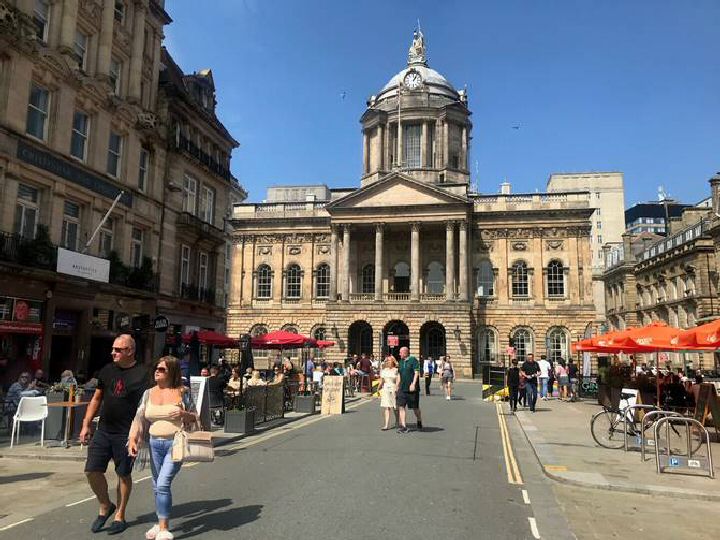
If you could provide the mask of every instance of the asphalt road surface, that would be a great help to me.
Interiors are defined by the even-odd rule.
[[[174,506],[171,527],[176,538],[208,538],[277,539],[294,538],[343,539],[387,538],[423,540],[478,539],[572,538],[551,489],[522,440],[494,404],[482,402],[480,384],[457,384],[456,399],[446,402],[434,382],[436,395],[420,398],[425,430],[401,434],[381,431],[379,400],[362,401],[341,416],[327,417],[314,416],[219,449],[214,463],[185,466],[173,483]],[[59,507],[0,533],[0,538],[63,540],[107,537],[105,531],[94,535],[88,529],[98,510],[94,500],[78,500],[77,493],[57,493]],[[116,538],[143,538],[144,533],[156,520],[149,471],[134,476],[135,484],[128,512],[129,530]],[[518,448],[509,444],[508,428]],[[409,427],[414,428],[414,416],[409,413]]]

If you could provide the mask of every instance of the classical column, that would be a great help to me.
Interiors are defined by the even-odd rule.
[[[428,123],[423,121],[422,125],[421,148],[421,159],[420,161],[421,167],[428,167]]]
[[[344,225],[343,228],[343,271],[345,280],[343,286],[343,301],[349,301],[350,297],[350,225]]]
[[[376,224],[375,239],[375,301],[382,301],[383,285],[382,277],[383,273],[383,241],[384,225],[380,223]]]
[[[363,131],[363,172],[368,173],[370,168],[369,165],[369,140],[368,136],[367,131]]]
[[[420,268],[420,223],[411,223],[411,261],[410,284],[410,298],[415,301],[419,300]]]
[[[386,170],[385,163],[385,125],[381,124],[378,124],[378,154],[377,156],[378,170]]]
[[[460,168],[465,169],[469,169],[467,161],[467,126],[462,126],[461,145],[462,149],[461,154],[461,159]]]
[[[450,221],[446,223],[446,284],[445,288],[446,300],[453,300],[455,291],[454,282],[455,270],[454,263],[455,259],[454,246],[454,222]]]
[[[442,168],[447,168],[450,166],[449,153],[450,146],[449,135],[449,124],[446,118],[443,123],[443,153]]]
[[[403,167],[403,141],[402,124],[398,118],[398,129],[397,152],[397,161],[398,167]]]
[[[331,301],[337,301],[337,284],[338,274],[337,270],[338,262],[338,231],[336,226],[331,226],[331,249],[330,254],[329,297]]]
[[[161,45],[161,34],[156,34],[151,25],[148,30],[152,35],[153,50],[152,51],[153,60],[152,73],[152,83],[150,87],[150,100],[148,108],[153,111],[156,110],[157,94],[157,90],[159,86],[159,80]]]
[[[464,220],[459,223],[459,274],[458,297],[459,301],[467,301],[467,277],[468,263],[467,256],[468,252],[467,245],[467,221]]]
[[[60,38],[60,52],[73,54],[74,50],[74,46],[76,31],[76,24],[78,9],[78,0],[65,0],[62,7],[62,14]]]
[[[141,98],[141,85],[144,41],[145,17],[145,9],[140,2],[136,2],[134,12],[134,20],[133,39],[131,51],[129,82],[129,92],[128,97],[139,102]]]
[[[114,18],[114,2],[111,0],[104,0],[103,7],[97,59],[97,69],[96,74],[100,76],[109,77],[113,36]]]

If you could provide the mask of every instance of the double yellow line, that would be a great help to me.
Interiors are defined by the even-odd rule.
[[[507,474],[509,484],[514,485],[522,485],[523,481],[512,447],[506,422],[503,414],[502,413],[502,407],[500,403],[496,403],[496,409],[500,431]]]

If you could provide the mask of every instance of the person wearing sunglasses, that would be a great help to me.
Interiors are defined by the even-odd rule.
[[[112,362],[106,365],[100,370],[96,389],[87,409],[80,435],[81,443],[89,442],[85,471],[90,486],[98,500],[100,508],[97,516],[91,525],[91,532],[96,533],[103,529],[107,520],[114,514],[114,518],[107,530],[108,534],[120,534],[127,528],[125,513],[132,487],[131,473],[133,464],[133,457],[128,454],[127,444],[129,431],[141,398],[149,385],[147,368],[136,361],[135,354],[135,342],[131,335],[122,334],[115,339],[111,350]],[[108,491],[108,483],[105,475],[108,464],[112,458],[118,479],[116,504],[111,502]],[[90,440],[93,419],[103,407],[97,429]]]
[[[182,429],[184,424],[191,425],[197,422],[196,406],[188,389],[183,385],[180,365],[177,358],[165,355],[156,362],[153,370],[155,386],[144,393],[133,422],[128,439],[128,451],[132,457],[137,457],[141,447],[148,449],[152,473],[156,512],[158,523],[152,526],[145,534],[147,540],[172,540],[173,536],[169,529],[169,522],[172,505],[171,483],[180,470],[182,462],[172,460],[172,450],[175,434]]]

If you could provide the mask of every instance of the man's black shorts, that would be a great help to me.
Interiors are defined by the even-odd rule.
[[[419,409],[419,397],[420,393],[419,390],[412,392],[407,391],[399,390],[396,397],[396,403],[398,407],[407,407],[411,409]]]
[[[123,434],[109,434],[102,430],[97,430],[94,435],[88,447],[86,464],[85,465],[85,472],[106,472],[108,463],[112,459],[115,465],[115,470],[118,476],[127,476],[131,474],[133,465],[133,458],[129,456],[127,449],[127,444],[128,436]]]

